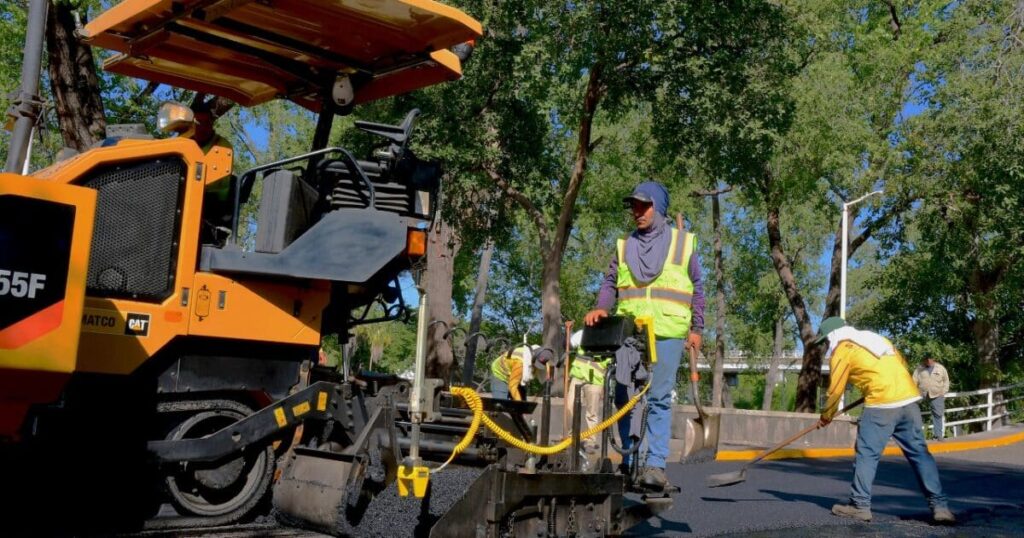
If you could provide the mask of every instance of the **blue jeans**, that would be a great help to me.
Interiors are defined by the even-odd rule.
[[[505,399],[509,399],[509,387],[507,383],[499,379],[492,377],[490,381],[492,398]]]
[[[944,396],[939,396],[939,397],[929,399],[930,409],[933,427],[933,438],[940,440],[944,439]]]
[[[925,495],[931,508],[948,508],[948,498],[943,494],[936,464],[925,443],[919,405],[915,402],[898,408],[865,408],[859,423],[855,454],[855,469],[851,492],[851,503],[860,508],[870,508],[871,488],[882,452],[890,437],[894,438],[911,465],[921,490]]]
[[[645,435],[647,443],[647,454],[646,465],[664,469],[669,455],[669,445],[672,422],[672,406],[671,395],[676,383],[677,373],[686,343],[686,339],[659,339],[656,344],[657,352],[657,361],[653,368],[651,386],[647,393],[647,403],[649,410]],[[632,412],[621,418],[617,425],[624,448],[629,448],[633,443],[629,435]],[[615,394],[617,407],[623,405],[628,399],[626,386],[617,385]]]

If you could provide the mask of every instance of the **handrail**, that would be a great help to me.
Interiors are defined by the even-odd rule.
[[[945,395],[946,398],[963,397],[984,394],[990,392],[999,392],[1007,390],[1011,390],[1017,388],[1024,387],[1024,383],[1017,384],[999,387],[995,387],[964,392],[950,392]]]
[[[254,167],[248,170],[238,179],[234,194],[232,220],[232,240],[238,245],[240,240],[238,231],[241,209],[241,205],[247,202],[252,191],[256,178],[257,173],[281,167],[281,166],[333,153],[340,153],[343,157],[349,172],[360,180],[367,189],[369,194],[368,207],[376,209],[376,198],[375,187],[362,169],[362,164],[348,149],[341,147],[329,147],[268,163]]]
[[[989,432],[1001,420],[1012,415],[1011,411],[1004,407],[1013,402],[1024,400],[1024,395],[996,400],[995,395],[1004,393],[1017,389],[1024,388],[1024,382],[1011,385],[959,392],[950,392],[945,395],[945,399],[962,398],[967,398],[979,396],[985,396],[985,400],[977,404],[951,408],[945,408],[943,412],[943,428],[951,427],[953,438],[960,434],[960,426],[977,423],[985,423],[984,430]],[[971,417],[950,421],[945,420],[950,414],[968,412],[974,410],[985,410],[984,416],[976,417]],[[931,418],[931,413],[928,409],[922,412],[922,417]],[[934,429],[934,424],[928,424],[924,427]],[[1003,408],[998,412],[995,408]]]

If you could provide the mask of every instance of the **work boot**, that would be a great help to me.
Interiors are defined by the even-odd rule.
[[[951,524],[956,522],[955,516],[953,514],[948,508],[933,508],[933,522],[941,524]]]
[[[655,467],[646,467],[640,478],[640,484],[645,487],[653,489],[662,490],[668,485],[668,480],[663,469]]]
[[[870,509],[865,508],[861,508],[851,504],[835,504],[832,508],[832,513],[837,516],[854,519],[867,522],[872,520],[872,515]]]

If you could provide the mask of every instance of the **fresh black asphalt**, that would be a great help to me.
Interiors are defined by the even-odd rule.
[[[682,489],[671,510],[645,524],[633,528],[630,536],[749,536],[776,537],[837,535],[917,537],[932,536],[1024,536],[1024,442],[1005,447],[937,457],[944,489],[950,498],[950,507],[960,521],[956,527],[937,527],[929,523],[930,511],[908,463],[902,456],[884,457],[880,463],[873,490],[873,522],[866,524],[835,517],[830,511],[832,504],[847,501],[853,469],[853,458],[780,460],[761,463],[748,468],[746,482],[729,487],[707,488],[705,479],[710,475],[738,470],[744,462],[715,462],[697,465],[669,465],[668,478]]]

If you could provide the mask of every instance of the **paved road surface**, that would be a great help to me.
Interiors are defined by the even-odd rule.
[[[728,487],[706,488],[706,479],[709,475],[738,470],[743,462],[715,462],[697,465],[669,465],[669,478],[682,488],[671,511],[633,529],[630,536],[709,536],[775,538],[817,538],[823,535],[892,538],[1024,536],[1024,441],[1005,447],[941,454],[937,458],[944,487],[951,500],[951,508],[960,521],[956,527],[940,527],[929,524],[930,512],[909,466],[901,456],[885,457],[880,464],[873,491],[873,522],[868,524],[837,518],[829,512],[834,502],[846,500],[852,475],[852,459],[806,459],[770,461],[753,466],[748,470],[746,482]],[[280,528],[270,523],[219,532],[194,534],[206,538],[238,538],[250,536],[300,537],[326,537],[320,534]]]
[[[633,530],[632,536],[710,536],[723,535],[772,537],[835,534],[863,536],[1024,536],[1024,442],[1004,447],[937,456],[944,487],[951,500],[951,508],[961,521],[954,529],[928,525],[930,512],[907,462],[901,457],[885,457],[880,464],[873,491],[873,523],[857,523],[833,516],[829,510],[834,503],[846,500],[852,475],[852,459],[822,460],[809,459],[772,461],[753,466],[748,470],[746,482],[731,487],[709,488],[704,484],[708,475],[738,470],[743,462],[717,462],[693,466],[672,465],[668,470],[669,478],[683,489],[671,511]]]

